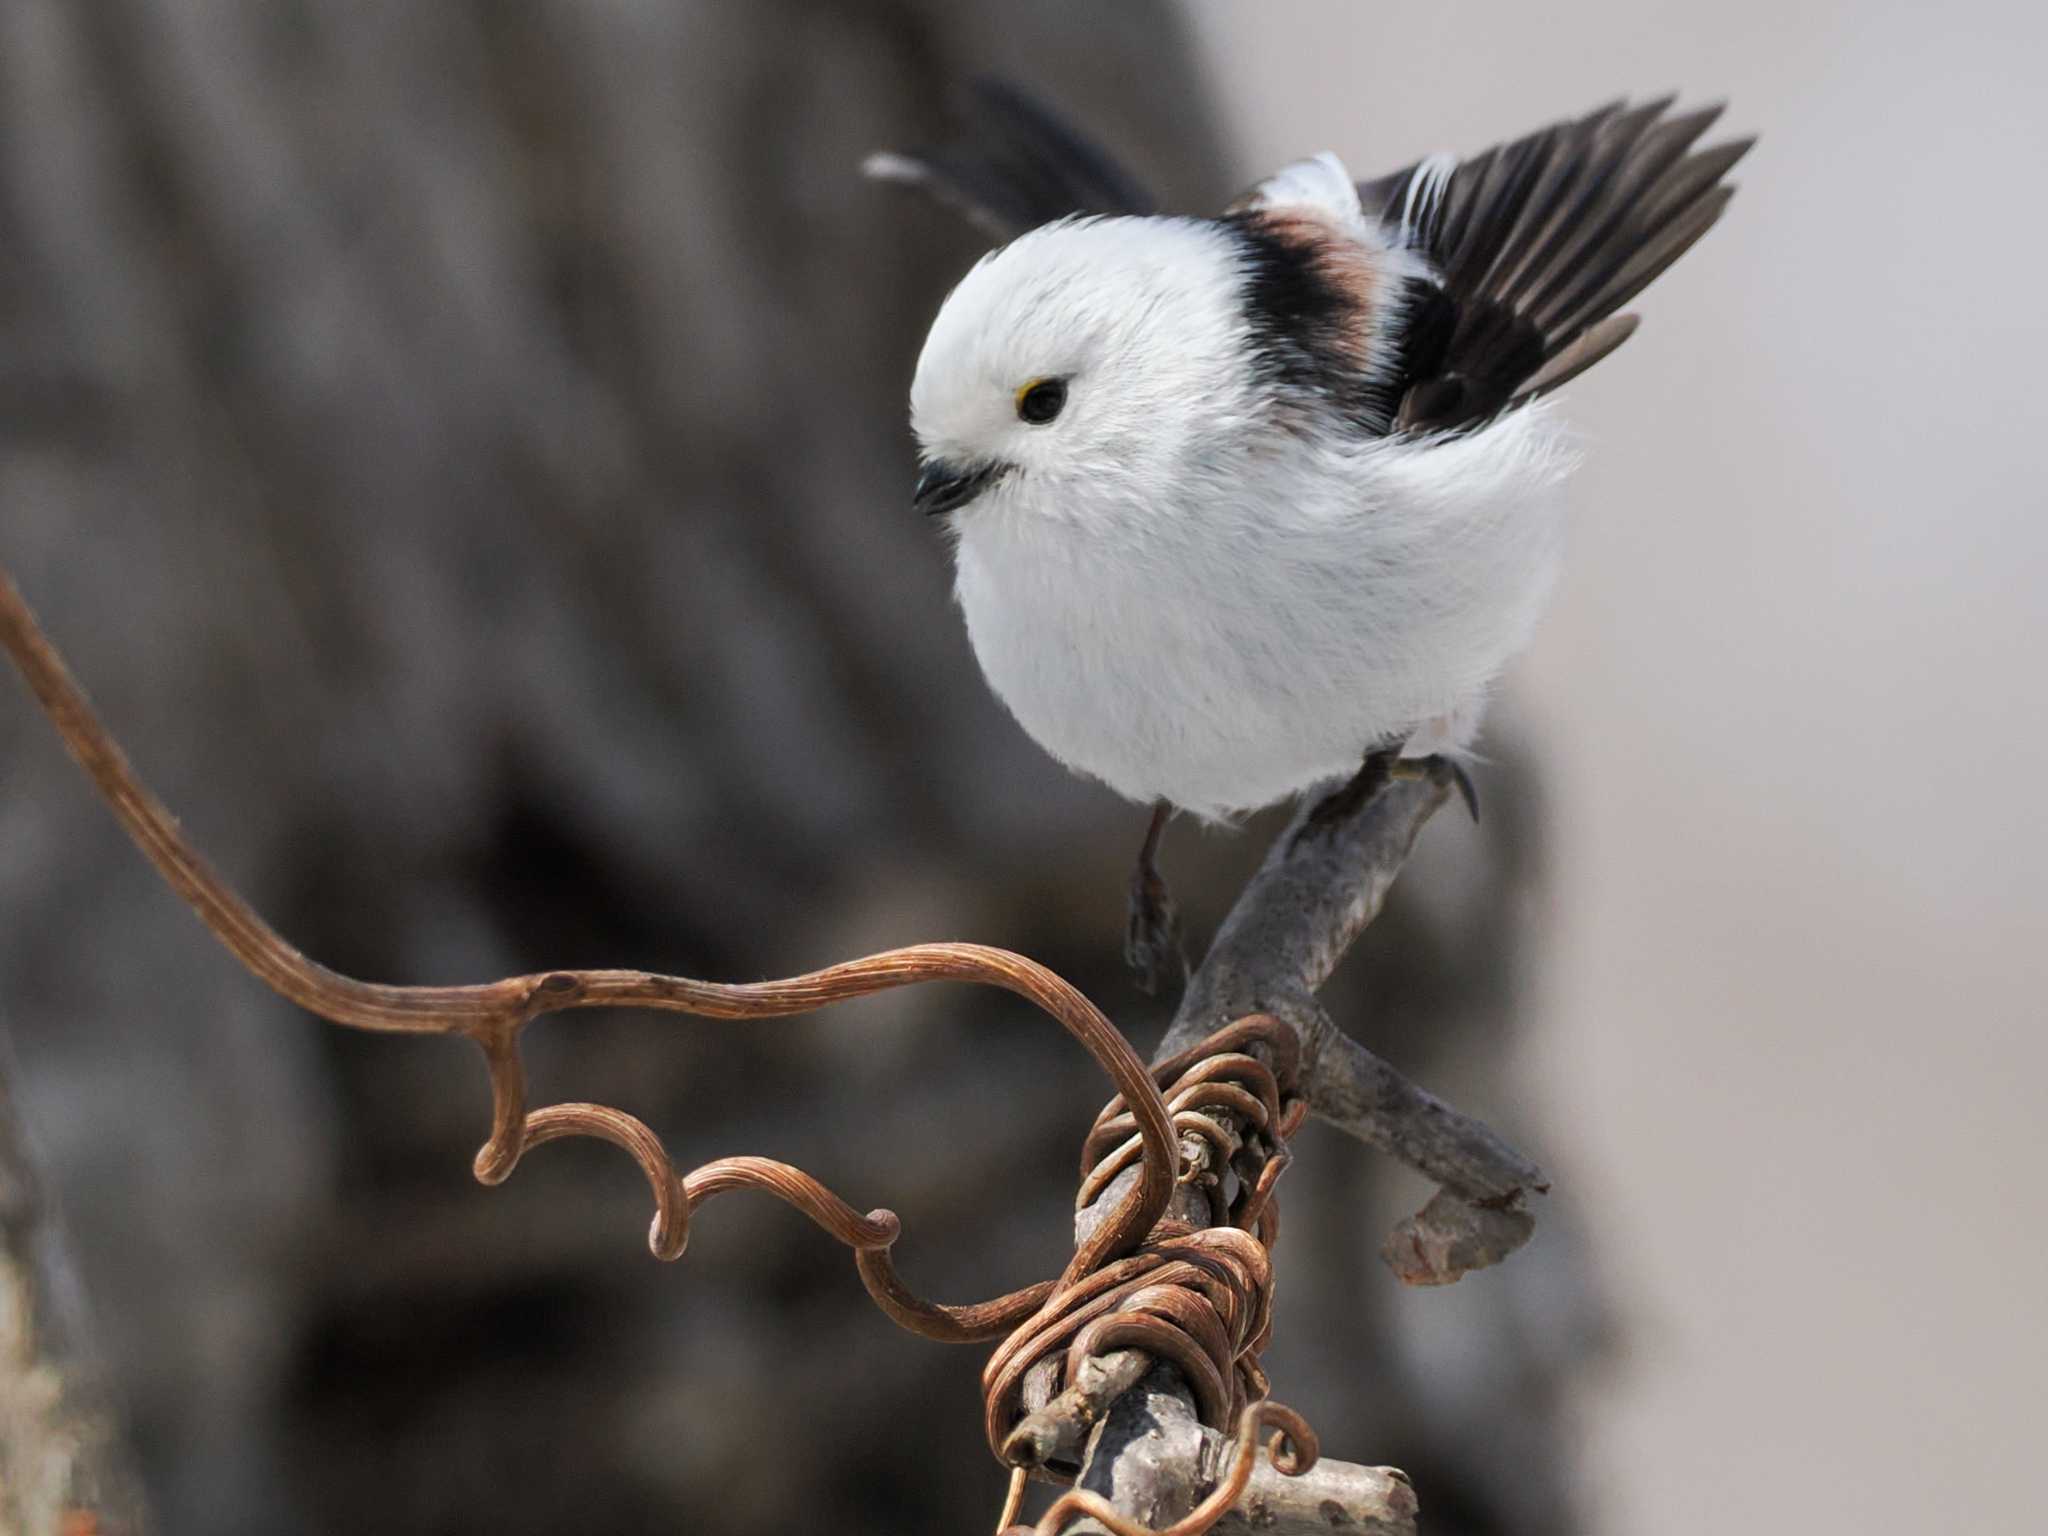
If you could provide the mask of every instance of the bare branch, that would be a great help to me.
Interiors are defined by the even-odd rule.
[[[1306,1084],[1315,1113],[1324,1120],[1396,1158],[1464,1198],[1480,1205],[1510,1204],[1530,1192],[1547,1192],[1548,1182],[1541,1169],[1482,1122],[1469,1117],[1423,1090],[1340,1030],[1311,1002],[1303,1009],[1312,1042]]]
[[[1236,1441],[1200,1424],[1165,1368],[1158,1368],[1116,1404],[1100,1435],[1122,1446],[1114,1458],[1096,1457],[1080,1486],[1110,1498],[1118,1512],[1168,1529],[1213,1494],[1238,1447]],[[1209,1529],[1217,1533],[1256,1532],[1261,1536],[1329,1536],[1333,1530],[1363,1536],[1414,1536],[1418,1506],[1412,1485],[1399,1470],[1320,1459],[1305,1469],[1286,1475],[1262,1459],[1255,1462],[1246,1484]],[[1091,1526],[1074,1526],[1077,1535]]]
[[[1133,1388],[1153,1368],[1151,1359],[1141,1350],[1127,1349],[1087,1358],[1061,1393],[1046,1405],[1026,1415],[1001,1446],[1003,1458],[1014,1466],[1046,1469],[1057,1476],[1072,1477],[1081,1470],[1085,1438],[1107,1409]]]
[[[1191,980],[1159,1053],[1173,1054],[1207,1035],[1223,1020],[1312,997],[1380,909],[1424,825],[1450,794],[1450,784],[1439,778],[1391,781],[1361,806],[1333,815],[1309,801],[1277,839],[1218,931],[1206,957]]]
[[[1234,1420],[1235,1431],[1218,1460],[1204,1457],[1211,1444],[1198,1424],[1186,1413],[1162,1366],[1117,1404],[1101,1433],[1117,1437],[1124,1448],[1112,1497],[1091,1484],[1090,1476],[1058,1499],[1032,1530],[1014,1527],[998,1536],[1062,1536],[1066,1533],[1102,1529],[1116,1536],[1203,1536],[1245,1498],[1259,1460],[1259,1431],[1268,1425],[1277,1428],[1265,1445],[1267,1463],[1283,1478],[1300,1478],[1318,1465],[1319,1451],[1314,1433],[1296,1413],[1270,1401],[1250,1402]],[[1206,1458],[1216,1471],[1203,1472]]]
[[[1450,1283],[1473,1270],[1497,1263],[1525,1243],[1534,1230],[1534,1216],[1514,1206],[1476,1206],[1443,1189],[1419,1212],[1397,1224],[1382,1246],[1382,1258],[1403,1282],[1412,1285],[1437,1285]]]
[[[1406,1284],[1441,1284],[1507,1256],[1533,1231],[1533,1219],[1518,1206],[1527,1192],[1548,1188],[1539,1168],[1486,1127],[1422,1090],[1337,1028],[1313,995],[1378,911],[1423,827],[1455,785],[1447,773],[1391,782],[1357,805],[1340,798],[1305,805],[1277,840],[1232,910],[1189,986],[1157,1056],[1185,1052],[1226,1021],[1256,1012],[1289,1026],[1302,1053],[1301,1087],[1315,1113],[1431,1177],[1443,1187],[1424,1210],[1398,1224],[1382,1255]],[[1118,1511],[1156,1523],[1188,1519],[1201,1496],[1195,1436],[1200,1427],[1195,1396],[1163,1365],[1111,1406],[1090,1439],[1080,1486],[1101,1490]],[[1064,1454],[1103,1410],[1097,1392],[1079,1404],[1057,1399],[1031,1422],[1030,1446]],[[1108,1356],[1098,1363],[1103,1380],[1135,1376],[1139,1362]],[[1088,1241],[1098,1217],[1085,1208],[1076,1216],[1077,1241]],[[1404,1480],[1405,1516],[1412,1524],[1414,1499]],[[1101,1198],[1123,1194],[1113,1183]]]
[[[1160,1052],[1179,1051],[1226,1019],[1251,1011],[1268,1012],[1293,1026],[1302,1043],[1304,1090],[1316,1115],[1430,1177],[1459,1201],[1480,1211],[1507,1210],[1549,1186],[1540,1168],[1486,1126],[1428,1094],[1337,1027],[1313,996],[1379,909],[1424,824],[1453,791],[1448,775],[1389,783],[1363,807],[1333,817],[1316,805],[1305,806],[1275,843],[1220,930],[1210,951],[1192,980]],[[1480,1264],[1498,1261],[1534,1228],[1525,1216],[1521,1222],[1493,1222],[1486,1245],[1458,1247]],[[1403,1223],[1401,1233],[1432,1232],[1437,1218],[1419,1215]],[[1414,1265],[1397,1263],[1404,1280],[1417,1277]],[[1457,1276],[1433,1269],[1433,1282]]]
[[[1302,1476],[1288,1478],[1263,1462],[1256,1464],[1246,1489],[1212,1529],[1219,1536],[1334,1536],[1415,1536],[1419,1508],[1412,1484],[1399,1469],[1324,1460]],[[1221,1458],[1228,1443],[1212,1431],[1202,1431],[1204,1464]]]

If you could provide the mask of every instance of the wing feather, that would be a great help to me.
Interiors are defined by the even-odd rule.
[[[1409,306],[1415,319],[1405,362],[1407,381],[1397,425],[1406,430],[1451,430],[1485,421],[1501,409],[1557,387],[1612,352],[1635,330],[1634,318],[1616,313],[1712,227],[1734,191],[1723,179],[1755,141],[1747,138],[1694,149],[1723,112],[1718,104],[1672,115],[1673,96],[1631,106],[1620,100],[1487,150],[1457,166],[1419,219],[1403,219],[1420,175],[1442,175],[1441,162],[1425,162],[1359,186],[1361,204],[1391,232],[1398,229],[1434,266],[1438,282]]]

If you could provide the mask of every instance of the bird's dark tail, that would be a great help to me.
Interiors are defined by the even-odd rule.
[[[871,154],[862,167],[870,178],[918,186],[999,242],[1048,222],[1076,213],[1143,214],[1153,211],[1153,199],[1136,178],[1107,150],[1020,87],[995,77],[978,77],[957,98],[960,131],[949,143],[908,151]]]

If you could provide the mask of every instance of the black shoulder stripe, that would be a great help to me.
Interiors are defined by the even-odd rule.
[[[1257,357],[1271,376],[1298,388],[1314,388],[1326,382],[1328,367],[1321,354],[1328,348],[1319,346],[1341,322],[1343,299],[1319,270],[1310,252],[1297,243],[1282,239],[1259,222],[1242,214],[1224,219],[1239,242],[1246,279],[1245,302]]]
[[[1393,384],[1398,370],[1370,366],[1374,360],[1359,356],[1362,306],[1369,300],[1336,279],[1313,243],[1288,236],[1252,211],[1226,215],[1222,221],[1239,243],[1245,279],[1245,305],[1256,367],[1279,388],[1322,403],[1339,415],[1375,433],[1388,430],[1400,397]]]

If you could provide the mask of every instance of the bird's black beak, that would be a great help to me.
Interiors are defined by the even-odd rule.
[[[935,458],[924,465],[917,481],[913,499],[915,509],[930,516],[945,515],[964,507],[999,477],[1006,466],[993,461],[965,466]]]

